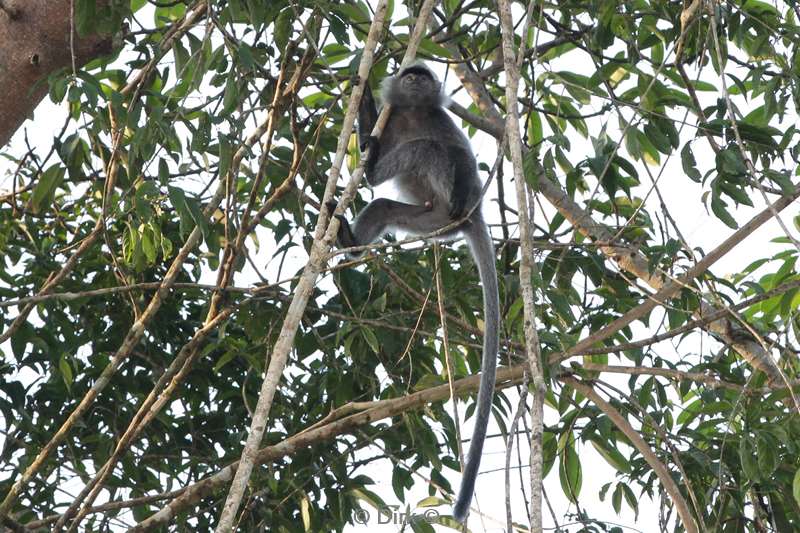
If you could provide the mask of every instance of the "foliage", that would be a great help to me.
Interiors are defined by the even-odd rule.
[[[83,486],[110,457],[117,441],[160,376],[206,321],[217,277],[240,230],[262,205],[270,206],[233,262],[238,290],[226,292],[220,303],[235,311],[196,346],[198,356],[163,410],[147,425],[106,482],[105,499],[119,500],[174,490],[203,478],[238,459],[265,370],[312,236],[372,12],[364,2],[230,0],[209,2],[207,13],[182,30],[179,25],[192,10],[182,3],[130,0],[96,13],[94,2],[76,1],[76,28],[81,34],[116,27],[126,35],[118,54],[49,78],[50,99],[66,109],[65,122],[28,149],[19,136],[2,153],[8,163],[0,209],[0,303],[33,295],[77,253],[77,261],[67,275],[4,344],[0,398],[4,437],[0,494],[5,493],[92,387],[154,297],[164,298],[156,318],[146,323],[144,336],[12,508],[13,519],[23,524],[67,509],[62,487]],[[532,37],[516,37],[533,49],[522,66],[527,181],[553,183],[589,217],[578,225],[560,206],[537,209],[537,318],[544,357],[551,358],[648,299],[648,291],[601,244],[618,244],[644,256],[651,275],[678,276],[703,256],[672,211],[708,213],[719,242],[765,204],[793,191],[800,148],[795,124],[800,103],[800,32],[796,5],[746,0],[704,4],[684,29],[679,1],[626,2],[572,1],[532,9]],[[575,360],[569,371],[590,379],[637,428],[680,485],[705,531],[787,531],[800,529],[800,418],[787,392],[743,360],[741,346],[767,346],[788,380],[797,379],[798,288],[780,288],[797,280],[798,246],[779,229],[770,229],[774,254],[748,242],[752,264],[729,275],[706,273],[657,311],[596,345],[611,352]],[[436,298],[433,249],[416,245],[390,248],[354,267],[333,268],[323,276],[307,309],[271,413],[265,446],[280,443],[349,403],[397,398],[448,380]],[[294,451],[256,469],[240,523],[241,530],[340,531],[364,508],[394,499],[415,508],[408,489],[423,486],[446,515],[450,473],[458,469],[456,426],[450,406],[439,402]],[[613,530],[581,506],[584,451],[592,447],[613,467],[600,494],[618,512],[638,512],[640,500],[667,498],[651,467],[603,412],[558,380],[567,367],[548,367],[548,423],[544,435],[545,471],[557,477],[583,531]],[[494,1],[443,0],[434,12],[434,32],[423,40],[419,53],[443,74],[446,61],[466,61],[502,113],[505,77],[498,64],[500,33]],[[446,246],[440,270],[456,379],[479,371],[481,294],[475,270],[464,247]],[[503,364],[519,363],[523,331],[510,171],[498,202],[493,187],[484,207],[498,245],[504,336]],[[723,307],[772,291],[771,296],[743,309],[727,337],[695,327],[675,341],[625,349],[613,347],[685,325],[706,304]],[[419,2],[393,2],[369,81],[372,85],[398,66]],[[100,531],[143,520],[167,501],[133,505],[130,513],[90,513],[83,527]],[[177,517],[175,528],[212,529],[225,494],[219,491]],[[496,423],[506,433],[519,392],[511,388],[495,397]],[[626,381],[613,378],[614,370],[586,372],[578,363],[613,361],[643,370]],[[463,123],[479,149],[482,177],[489,178],[492,142],[471,123]],[[246,142],[277,105],[272,141]],[[175,289],[157,297],[152,284],[164,280],[172,264],[178,267]],[[596,244],[581,228],[602,223],[616,241]],[[392,472],[391,487],[379,486],[365,472],[374,464]],[[22,306],[0,306],[1,329],[10,328]],[[78,251],[100,216],[106,225],[89,248]],[[680,190],[685,206],[661,204],[664,190]],[[201,243],[180,253],[195,226],[201,229]],[[479,109],[462,90],[453,98],[478,116]],[[219,186],[224,194],[222,205],[204,213]],[[350,143],[348,165],[355,168],[358,147]],[[355,211],[371,197],[363,187]],[[656,530],[655,517],[646,517],[645,530]],[[446,87],[460,87],[452,69]],[[703,374],[719,386],[689,376]],[[84,291],[123,287],[94,295]]]

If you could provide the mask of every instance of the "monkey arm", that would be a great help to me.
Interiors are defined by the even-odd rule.
[[[476,204],[480,202],[481,189],[475,185],[479,183],[473,155],[461,147],[455,146],[448,146],[448,156],[453,166],[452,190],[450,196],[450,206],[449,215],[454,220],[460,219]]]
[[[369,184],[374,185],[375,166],[378,160],[380,153],[380,145],[378,139],[370,134],[371,133],[377,121],[377,110],[372,91],[367,82],[359,105],[358,122],[359,147],[362,153],[368,151],[368,158],[365,165],[365,175]]]
[[[378,114],[374,98],[368,82],[365,82],[364,92],[359,105],[358,116],[358,125],[359,145],[363,153],[371,138],[371,133],[377,121]]]
[[[386,180],[386,178],[377,182],[376,173],[376,165],[380,156],[380,143],[377,137],[369,136],[361,147],[362,153],[368,150],[368,156],[365,165],[365,176],[368,182],[371,186],[375,186],[381,182]]]
[[[463,216],[468,209],[467,202],[469,198],[469,194],[465,187],[459,187],[456,179],[454,182],[452,193],[450,197],[450,204],[449,215],[453,220],[457,220],[463,217]]]

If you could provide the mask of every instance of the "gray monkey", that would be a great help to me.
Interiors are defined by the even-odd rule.
[[[338,246],[343,247],[360,246],[374,242],[386,233],[398,230],[417,235],[428,234],[458,221],[462,222],[437,238],[465,237],[477,265],[483,289],[485,324],[482,361],[476,420],[461,484],[453,513],[456,520],[463,522],[469,510],[481,458],[493,396],[498,348],[499,302],[494,247],[480,208],[483,193],[476,162],[467,138],[443,108],[445,101],[441,85],[425,64],[416,63],[402,70],[399,75],[386,78],[382,85],[382,103],[392,106],[390,116],[380,140],[370,135],[378,116],[371,90],[367,84],[359,109],[359,136],[362,149],[369,149],[365,170],[366,180],[372,187],[392,179],[404,202],[380,198],[369,203],[357,217],[352,227],[343,216],[339,215]],[[328,206],[332,213],[336,205],[332,202]]]

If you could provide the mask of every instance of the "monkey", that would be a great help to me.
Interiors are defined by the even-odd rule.
[[[481,212],[482,188],[475,157],[466,136],[445,111],[446,99],[440,82],[424,63],[414,63],[400,71],[398,75],[385,78],[382,84],[382,104],[390,106],[390,116],[380,139],[370,135],[378,115],[371,89],[367,83],[358,111],[358,132],[361,149],[366,152],[365,177],[371,187],[391,180],[398,190],[401,201],[383,198],[374,199],[357,216],[352,226],[343,215],[336,215],[340,222],[336,243],[342,248],[371,244],[384,235],[398,230],[414,235],[428,234],[457,222],[456,226],[435,238],[446,240],[463,235],[478,269],[483,292],[485,322],[480,380],[474,429],[453,514],[455,519],[463,523],[469,510],[481,458],[493,397],[499,341],[499,300],[494,248],[489,230]],[[329,202],[331,214],[337,203]],[[348,254],[355,258],[364,252]]]

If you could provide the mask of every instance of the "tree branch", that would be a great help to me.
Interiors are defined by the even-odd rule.
[[[667,468],[658,458],[653,451],[639,434],[630,424],[611,404],[606,401],[590,386],[574,378],[566,377],[562,381],[580,392],[589,399],[608,416],[615,425],[629,440],[657,475],[662,485],[672,501],[687,533],[698,533],[698,529],[687,503]]]

